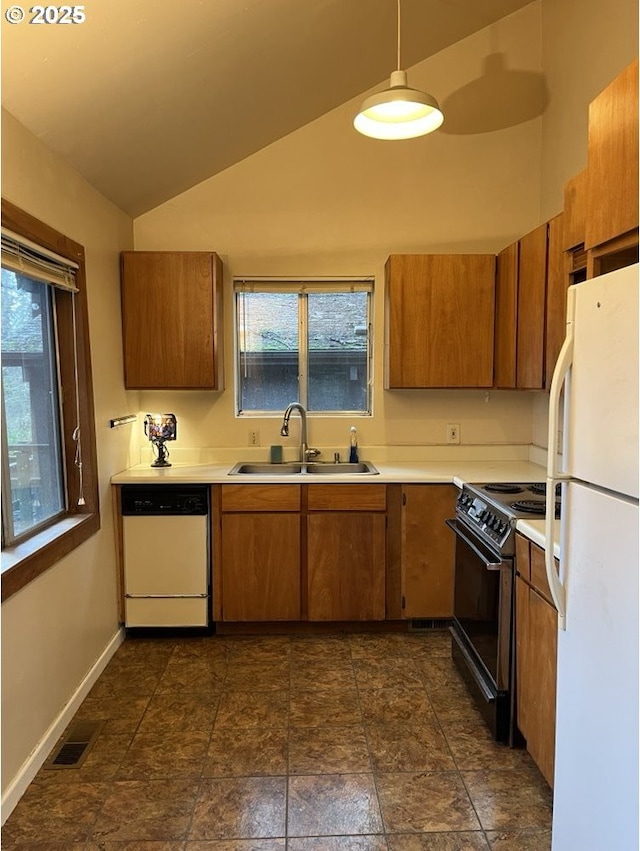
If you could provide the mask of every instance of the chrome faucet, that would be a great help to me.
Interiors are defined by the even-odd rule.
[[[305,462],[310,458],[314,458],[320,455],[321,451],[317,449],[308,447],[307,442],[307,426],[306,411],[303,405],[297,402],[288,405],[287,409],[285,410],[280,434],[285,437],[289,437],[289,422],[291,414],[295,409],[299,412],[301,420],[300,449],[300,461]]]

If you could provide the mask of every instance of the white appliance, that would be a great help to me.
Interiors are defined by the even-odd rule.
[[[209,620],[209,584],[208,489],[204,485],[159,485],[148,486],[126,485],[121,488],[125,607],[125,627],[207,627]]]
[[[639,851],[638,685],[639,674],[638,415],[638,264],[569,287],[567,306],[567,334],[553,377],[550,399],[547,499],[553,500],[556,482],[563,482],[563,504],[560,528],[561,559],[559,575],[553,564],[553,511],[547,510],[547,573],[559,616],[555,774],[552,851]],[[563,454],[559,461],[554,452],[560,420],[560,393],[564,385]]]

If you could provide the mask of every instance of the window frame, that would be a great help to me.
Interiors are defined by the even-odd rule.
[[[373,413],[373,328],[374,277],[361,276],[356,278],[346,277],[321,279],[317,278],[308,279],[279,277],[275,278],[233,278],[234,373],[234,411],[236,418],[275,417],[280,416],[281,411],[253,409],[241,410],[242,389],[241,378],[242,370],[239,334],[238,300],[244,291],[280,294],[298,294],[298,315],[297,320],[299,372],[298,376],[299,398],[290,401],[299,401],[308,409],[309,358],[308,341],[309,313],[306,299],[307,310],[301,312],[300,305],[304,296],[316,293],[346,293],[350,291],[367,292],[367,347],[366,351],[367,369],[367,410],[350,410],[344,409],[308,410],[308,417],[326,416],[337,417],[371,417]]]
[[[52,287],[53,315],[58,330],[57,345],[59,377],[59,400],[62,422],[61,436],[63,460],[62,469],[67,506],[64,512],[43,529],[37,528],[33,534],[2,550],[1,598],[3,602],[28,584],[98,531],[100,527],[100,516],[94,405],[90,349],[84,247],[7,201],[1,199],[2,225],[17,234],[77,264],[75,279],[76,294]],[[76,444],[72,436],[76,413],[76,403],[72,298],[75,302],[77,374],[79,420],[82,437],[82,464],[84,505],[78,507],[79,479],[75,462]]]

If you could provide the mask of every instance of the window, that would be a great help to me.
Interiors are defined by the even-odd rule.
[[[1,275],[2,335],[2,397],[3,415],[2,437],[4,450],[3,491],[6,509],[3,513],[3,540],[12,543],[61,514],[65,508],[62,455],[59,431],[59,411],[56,348],[52,292],[48,285],[3,266]]]
[[[84,248],[3,200],[2,205],[2,329],[2,600],[6,599],[100,528],[94,422],[85,285]]]
[[[371,304],[373,284],[368,281],[274,281],[235,281],[237,376],[237,410],[238,414],[282,412],[290,402],[299,401],[311,412],[342,413],[367,415],[371,413]]]

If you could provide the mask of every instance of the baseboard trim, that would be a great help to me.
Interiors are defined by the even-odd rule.
[[[124,629],[120,628],[111,639],[100,656],[91,668],[67,703],[60,712],[3,793],[1,801],[1,825],[5,822],[34,778],[82,702],[124,639],[125,635]]]

